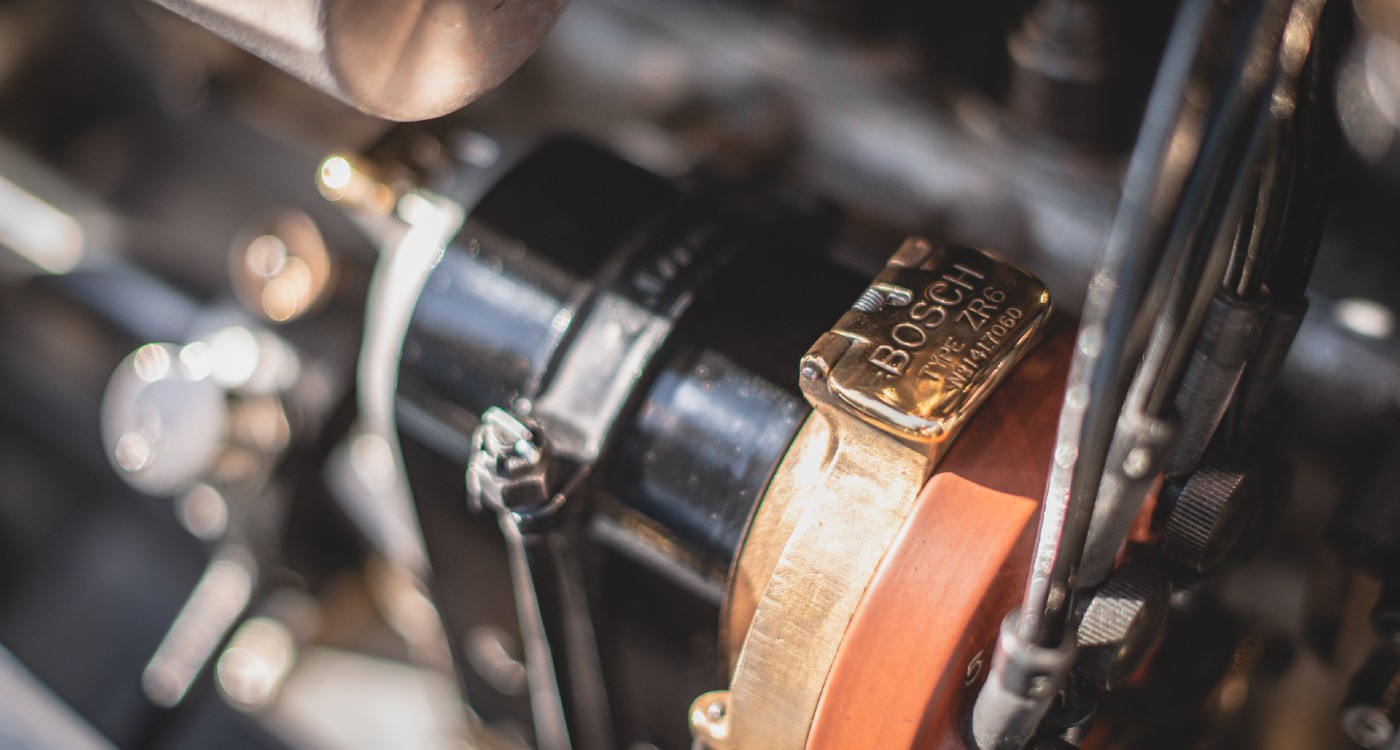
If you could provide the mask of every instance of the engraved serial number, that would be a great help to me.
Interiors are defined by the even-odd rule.
[[[918,372],[918,376],[932,381],[941,387],[965,390],[980,366],[989,359],[993,358],[1008,336],[1016,331],[1018,323],[1025,315],[1019,307],[1010,307],[994,320],[989,316],[979,321],[983,325],[990,324],[977,340],[971,344],[949,335],[939,348],[933,351],[929,359]]]

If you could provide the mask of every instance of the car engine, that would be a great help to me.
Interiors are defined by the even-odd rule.
[[[1392,0],[510,0],[0,0],[0,747],[21,750],[623,750],[1400,748],[1400,253],[1385,248],[1400,224],[1400,4]]]

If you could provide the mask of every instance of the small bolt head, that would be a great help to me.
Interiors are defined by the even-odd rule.
[[[1145,447],[1140,446],[1130,451],[1124,462],[1123,470],[1130,478],[1140,479],[1146,476],[1151,467],[1151,451]]]
[[[1054,691],[1054,682],[1048,675],[1035,675],[1029,678],[1029,696],[1037,700],[1046,698]]]
[[[1235,462],[1203,463],[1186,481],[1167,519],[1162,538],[1162,551],[1171,560],[1196,573],[1206,573],[1221,563],[1243,533],[1260,496],[1257,471],[1249,465]]]
[[[721,690],[708,692],[698,697],[692,704],[690,712],[690,726],[692,736],[704,747],[713,750],[723,750],[728,747],[730,737],[729,714],[730,692]]]

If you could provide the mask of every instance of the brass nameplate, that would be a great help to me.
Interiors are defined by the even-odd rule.
[[[1044,285],[1028,272],[975,249],[952,246],[936,249],[924,239],[908,239],[879,276],[831,331],[818,340],[802,361],[803,389],[815,402],[840,405],[895,436],[920,442],[939,442],[950,438],[1026,351],[1048,316],[1051,301]]]

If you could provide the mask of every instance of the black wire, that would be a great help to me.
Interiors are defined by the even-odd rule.
[[[1285,309],[1295,309],[1301,304],[1314,266],[1328,211],[1339,143],[1339,131],[1334,108],[1334,88],[1339,64],[1351,31],[1350,4],[1333,0],[1323,11],[1314,45],[1299,80],[1295,116],[1289,139],[1294,161],[1286,205],[1276,225],[1277,250],[1264,275],[1275,305]]]

